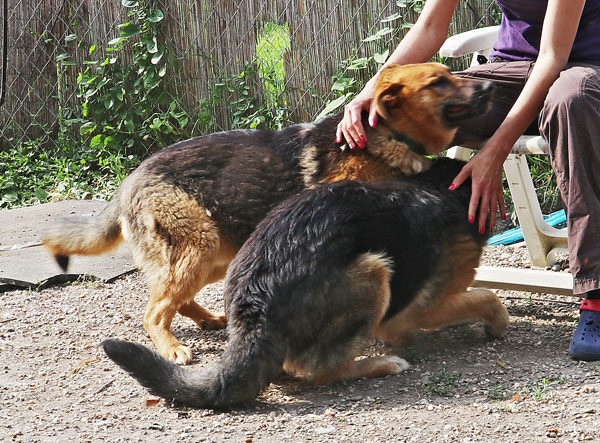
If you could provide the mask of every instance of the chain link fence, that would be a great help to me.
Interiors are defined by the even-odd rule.
[[[143,157],[176,139],[237,127],[275,129],[293,122],[314,120],[334,99],[339,104],[358,91],[414,22],[422,5],[423,1],[345,0],[185,0],[141,1],[112,0],[4,0],[9,8],[3,24],[8,27],[7,58],[1,65],[6,72],[5,100],[0,111],[0,151],[36,141],[38,149],[62,150],[69,144],[130,149]],[[450,34],[497,23],[499,15],[492,0],[460,1]],[[126,134],[135,132],[139,138],[126,138]],[[147,95],[138,95],[140,87]]]

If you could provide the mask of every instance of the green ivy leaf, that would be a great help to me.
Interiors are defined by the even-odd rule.
[[[141,33],[141,27],[140,25],[129,22],[118,26],[121,28],[121,37],[125,38],[129,38],[133,36],[137,35]]]
[[[8,191],[3,194],[2,202],[14,202],[18,199],[18,195],[17,191]]]
[[[148,52],[153,54],[158,52],[158,47],[156,37],[153,37],[152,40],[144,40]]]
[[[160,61],[164,54],[164,49],[162,48],[160,48],[156,54],[152,57],[151,62],[152,64],[156,64]]]
[[[373,57],[374,60],[379,64],[384,64],[387,59],[389,55],[389,49],[387,49],[382,53],[375,53]]]
[[[364,57],[354,60],[348,65],[348,69],[351,70],[357,70],[365,68],[368,64],[369,58],[365,57]]]
[[[386,23],[397,19],[402,18],[402,14],[398,12],[396,13],[391,15],[381,20],[382,23]]]
[[[328,103],[326,106],[321,112],[315,119],[316,121],[330,114],[344,104],[348,98],[352,93],[346,93],[345,95],[341,96],[334,100]]]
[[[150,22],[155,23],[159,22],[164,19],[164,14],[161,10],[157,9],[151,9],[148,15],[148,19]]]
[[[96,128],[96,124],[92,122],[85,122],[80,128],[80,135],[84,135],[93,132]]]
[[[99,145],[103,143],[104,135],[102,134],[98,134],[92,138],[90,142],[90,146],[91,148],[95,148],[99,146]]]
[[[122,2],[121,2],[123,6],[128,8],[137,7],[139,4],[140,3],[136,0],[122,0]]]
[[[369,36],[362,40],[364,42],[368,42],[378,40],[382,38],[384,36],[393,32],[393,28],[387,27],[385,27],[377,32],[376,34]]]
[[[42,201],[46,201],[48,197],[48,196],[47,192],[43,189],[39,189],[39,188],[35,190],[34,194],[38,200]]]
[[[125,39],[122,37],[118,37],[113,39],[108,42],[109,45],[117,45],[124,41]],[[107,49],[109,49],[108,47]]]

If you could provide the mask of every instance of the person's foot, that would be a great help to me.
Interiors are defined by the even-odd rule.
[[[580,308],[580,320],[569,349],[570,356],[576,360],[595,361],[600,360],[600,299],[588,299],[582,301]]]

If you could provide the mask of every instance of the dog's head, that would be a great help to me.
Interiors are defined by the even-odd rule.
[[[374,100],[377,112],[389,128],[423,143],[427,154],[435,154],[446,148],[454,136],[459,125],[466,120],[481,115],[487,111],[493,88],[492,82],[460,78],[452,75],[448,67],[437,63],[426,63],[409,65],[392,65],[382,71],[375,90]]]

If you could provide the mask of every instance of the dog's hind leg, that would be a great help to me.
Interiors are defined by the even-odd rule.
[[[316,343],[310,351],[314,358],[313,364],[315,368],[313,378],[315,383],[320,384],[349,379],[380,377],[398,373],[409,367],[407,362],[395,356],[377,356],[355,361],[355,358],[373,338],[375,328],[384,316],[389,304],[391,265],[387,258],[380,254],[369,253],[362,255],[348,267],[345,280],[331,290],[328,297],[325,318],[329,319],[319,335]]]
[[[444,257],[435,275],[424,286],[415,300],[402,311],[381,325],[377,333],[387,344],[394,344],[400,342],[407,336],[419,329],[436,329],[453,324],[479,321],[483,321],[486,333],[495,337],[500,336],[509,324],[509,313],[494,293],[485,289],[466,289],[472,283],[475,273],[474,269],[479,264],[480,248],[471,239],[456,236],[446,248]]]
[[[209,280],[220,254],[221,242],[218,229],[204,208],[188,195],[168,186],[162,185],[150,190],[152,197],[144,200],[135,213],[128,214],[127,227],[124,232],[136,262],[147,276],[150,289],[150,296],[144,318],[144,326],[161,354],[170,360],[180,364],[190,363],[192,356],[191,350],[177,341],[170,331],[171,322],[181,307],[186,314],[193,315],[196,322],[206,326],[219,327],[224,325],[226,321],[223,315],[213,314],[194,303],[194,296]]]
[[[178,309],[178,313],[191,319],[201,328],[206,329],[216,329],[225,327],[227,320],[225,315],[211,312],[192,299],[188,302],[184,304]],[[196,281],[197,292],[205,286],[223,279],[226,273],[228,263],[229,263],[235,254],[227,248],[223,247],[223,241],[221,241],[220,249],[221,253],[219,255],[226,264],[218,265],[214,266],[210,273],[202,281]]]
[[[484,322],[484,329],[487,334],[493,337],[499,337],[507,328],[509,324],[509,315],[506,309],[496,295],[491,291],[481,288],[476,288],[446,297],[437,304],[431,306],[423,312],[422,316],[419,316],[419,321],[423,329],[434,329],[453,324],[480,321]]]
[[[224,314],[212,313],[194,301],[194,297],[203,286],[213,281],[210,268],[214,261],[217,254],[219,242],[217,237],[212,244],[204,244],[204,248],[198,248],[198,243],[194,242],[183,244],[179,242],[170,250],[170,258],[158,272],[149,273],[151,292],[143,324],[162,355],[179,364],[188,364],[192,358],[191,350],[177,341],[170,331],[171,322],[177,312],[194,320],[202,328],[220,328],[226,324],[226,318]],[[208,232],[204,230],[203,235],[208,237]]]

